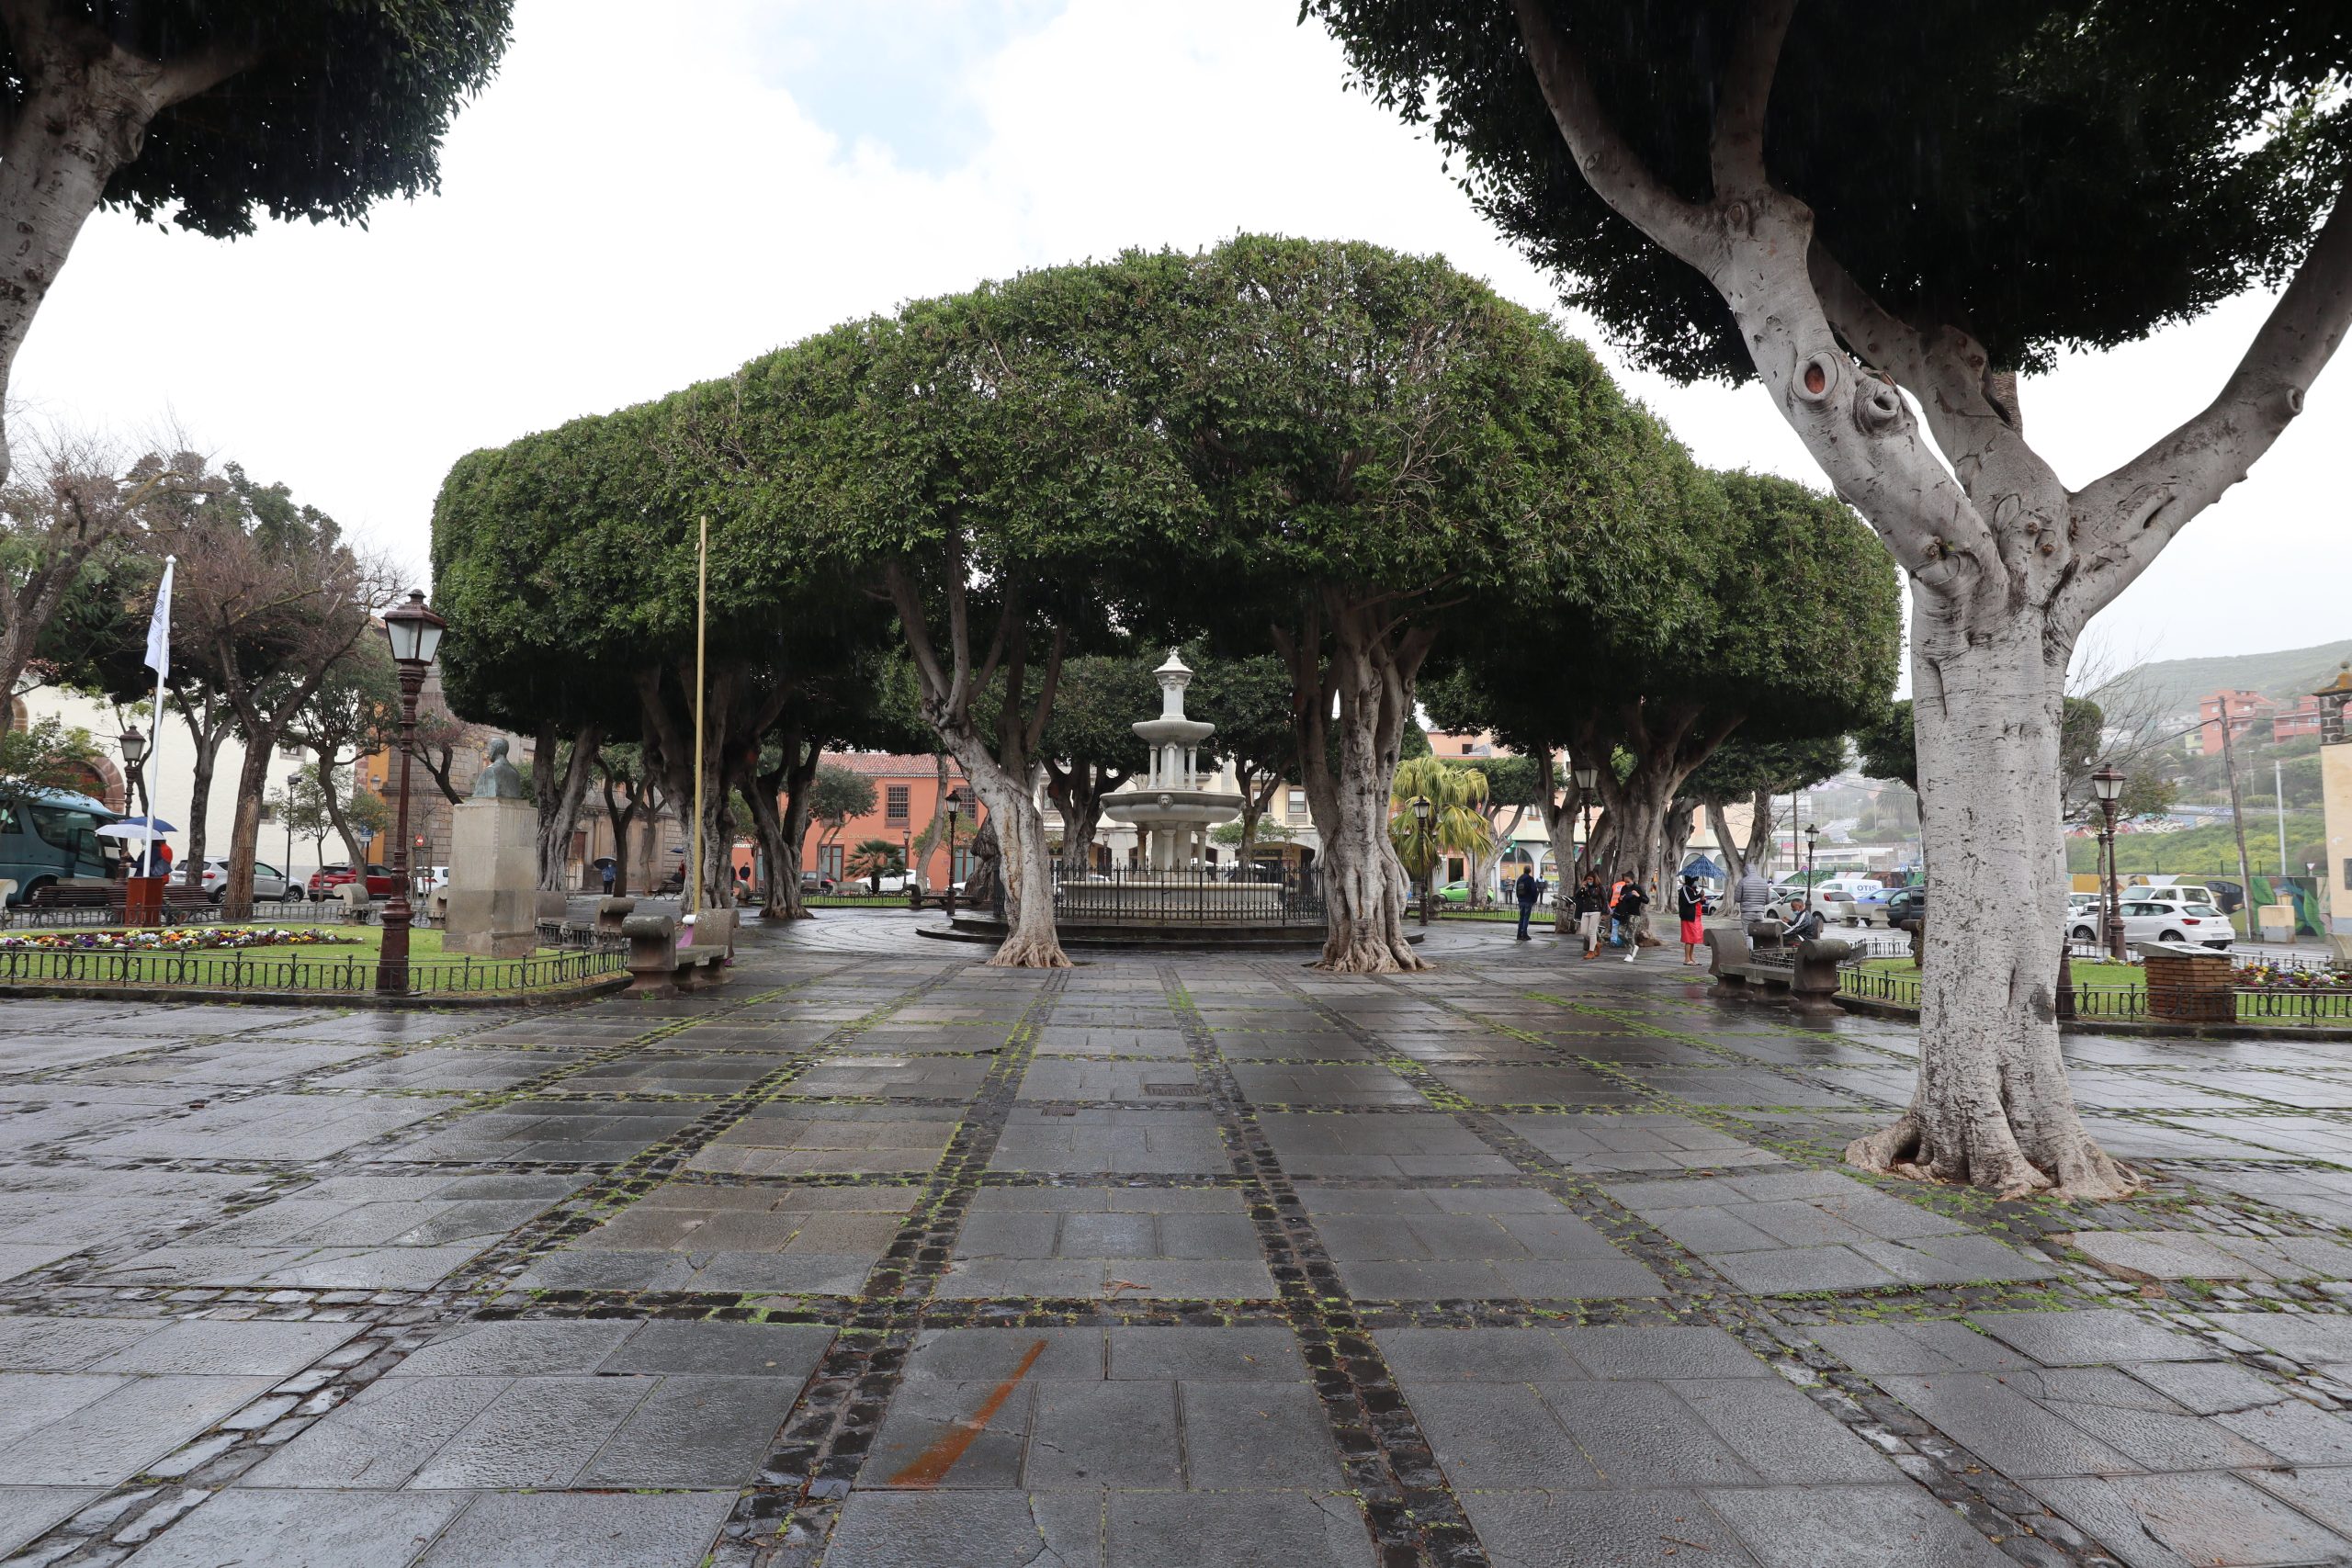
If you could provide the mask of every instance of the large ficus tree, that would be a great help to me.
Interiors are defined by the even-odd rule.
[[[1789,480],[1736,471],[1714,476],[1725,502],[1694,584],[1711,606],[1705,615],[1666,646],[1621,617],[1604,617],[1584,644],[1590,656],[1572,662],[1547,683],[1549,698],[1573,709],[1569,745],[1578,757],[1623,759],[1596,769],[1600,800],[1607,811],[1606,863],[1666,886],[1678,866],[1679,845],[1668,821],[1686,780],[1734,734],[1758,740],[1837,736],[1875,716],[1894,692],[1901,645],[1899,597],[1894,573],[1867,530],[1843,503]]]
[[[1685,378],[1754,378],[1909,577],[1918,771],[1939,915],[1928,938],[1918,1088],[1905,1116],[1847,1151],[1856,1165],[2008,1190],[2121,1195],[2137,1182],[2085,1135],[2061,1063],[2053,1002],[2059,913],[2059,740],[2064,673],[2082,628],[2259,457],[2294,418],[2352,316],[2352,205],[2342,201],[2348,130],[2340,8],[2273,0],[1981,0],[1936,6],[1742,0],[1632,7],[1593,0],[1494,0],[1462,7],[1409,0],[1306,0],[1343,42],[1363,85],[1409,118],[1430,122],[1484,209],[1647,364]],[[2030,443],[2016,381],[2066,346],[2125,343],[2247,288],[2285,280],[2275,308],[2209,405],[2108,474],[2070,488]]]
[[[1744,473],[1701,475],[1683,505],[1685,553],[1676,558],[1679,590],[1708,606],[1703,614],[1665,637],[1652,621],[1611,603],[1596,613],[1570,601],[1530,596],[1497,608],[1459,638],[1447,673],[1430,697],[1430,712],[1448,727],[1493,730],[1516,750],[1543,756],[1564,747],[1596,777],[1591,804],[1602,809],[1588,849],[1594,865],[1664,886],[1677,868],[1688,818],[1674,808],[1687,781],[1732,736],[1769,741],[1838,736],[1880,712],[1894,687],[1902,635],[1894,571],[1868,531],[1841,502],[1789,480]],[[1562,864],[1581,803],[1556,773],[1535,792]],[[1529,648],[1569,649],[1535,681],[1527,677]]]
[[[1001,852],[1008,932],[991,964],[1066,967],[1054,923],[1047,837],[1030,787],[1069,658],[1108,642],[1117,606],[1131,597],[1193,496],[1143,396],[1169,323],[1165,298],[1184,274],[1182,257],[1134,254],[1108,264],[1046,269],[957,296],[913,302],[893,319],[851,324],[747,366],[735,380],[746,469],[764,475],[770,528],[891,610],[914,669],[920,714],[984,806]]]
[[[1676,547],[1679,500],[1692,466],[1651,417],[1623,397],[1586,348],[1437,259],[1404,256],[1369,245],[1243,236],[1209,254],[1193,272],[1193,310],[1170,351],[1182,376],[1161,417],[1211,513],[1191,565],[1155,581],[1153,602],[1230,648],[1272,643],[1290,671],[1295,757],[1317,832],[1329,926],[1322,966],[1344,973],[1383,973],[1422,968],[1403,930],[1410,883],[1388,840],[1389,784],[1414,719],[1416,679],[1448,626],[1488,614],[1500,593],[1622,604],[1626,613],[1668,628],[1695,607],[1657,558]]]
[[[510,0],[0,0],[0,225],[10,238],[0,251],[0,394],[29,328],[88,216],[103,203],[219,238],[250,233],[259,210],[283,220],[359,221],[378,200],[436,189],[440,142],[459,103],[487,82],[508,40]]]

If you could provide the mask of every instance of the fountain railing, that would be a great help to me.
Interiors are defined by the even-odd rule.
[[[1212,865],[1169,869],[1126,866],[1102,869],[1071,862],[1054,865],[1054,896],[1057,919],[1089,923],[1143,924],[1320,925],[1327,918],[1322,895],[1312,871],[1283,865]]]

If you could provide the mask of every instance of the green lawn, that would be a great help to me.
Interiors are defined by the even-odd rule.
[[[0,982],[174,987],[198,991],[290,990],[333,993],[371,990],[384,933],[379,926],[285,927],[322,931],[339,940],[317,945],[198,950],[183,953],[0,950]],[[530,960],[491,960],[445,951],[441,931],[413,929],[409,954],[416,989],[427,992],[473,993],[565,989],[585,978],[586,964],[548,963],[566,956],[560,949],[539,947]],[[102,935],[98,928],[8,931],[0,935]]]

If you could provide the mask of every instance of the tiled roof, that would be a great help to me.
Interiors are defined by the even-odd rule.
[[[936,762],[931,754],[905,754],[876,752],[828,752],[823,759],[823,764],[842,767],[852,772],[870,776],[915,776],[927,779],[935,778]],[[951,758],[948,766],[950,779],[961,779],[961,770]]]

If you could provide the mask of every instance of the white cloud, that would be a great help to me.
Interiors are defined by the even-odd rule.
[[[1243,229],[1363,239],[1447,256],[1526,304],[1556,309],[1552,289],[1479,221],[1425,141],[1342,85],[1339,51],[1279,0],[1076,0],[1046,21],[1025,5],[971,34],[956,108],[971,155],[942,173],[936,127],[893,145],[845,108],[840,82],[808,85],[861,35],[831,22],[810,43],[794,33],[813,13],[738,0],[522,0],[514,45],[492,88],[460,116],[447,150],[441,196],[378,211],[368,231],[277,225],[230,245],[102,215],[91,223],[18,361],[16,392],[69,418],[138,430],[169,412],[209,447],[276,479],[423,567],[432,496],[457,456],[576,415],[655,396],[836,321],[1020,268],[1140,245],[1205,246]],[[2342,632],[2327,587],[2352,580],[2332,460],[2352,428],[2352,369],[2337,370],[2280,446],[2102,620],[2116,645],[2166,655],[2287,646]],[[2076,481],[2142,446],[2208,398],[2261,312],[2245,301],[2154,343],[2070,365],[2026,389],[2029,431]],[[1625,376],[1704,461],[1819,478],[1757,389],[1687,389]],[[922,25],[936,0],[870,11],[869,31]],[[820,124],[786,84],[795,81],[838,122]]]

